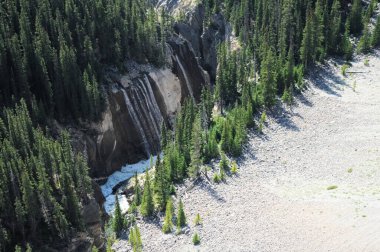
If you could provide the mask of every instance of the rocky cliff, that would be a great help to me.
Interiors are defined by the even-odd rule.
[[[82,137],[92,171],[93,177],[102,177],[110,174],[126,163],[133,163],[157,153],[159,149],[160,129],[162,122],[172,125],[174,116],[180,107],[181,102],[188,96],[198,101],[203,87],[212,83],[215,78],[217,61],[216,57],[217,45],[228,37],[228,27],[222,15],[216,15],[211,18],[211,23],[207,28],[203,27],[204,21],[204,10],[201,4],[187,12],[186,20],[174,25],[174,34],[167,42],[167,66],[159,69],[150,65],[143,65],[132,62],[125,63],[126,72],[122,72],[112,69],[107,70],[106,97],[106,108],[101,121],[95,125]]]
[[[159,69],[149,65],[140,65],[133,62],[126,63],[126,73],[121,73],[115,70],[109,70],[107,74],[107,94],[106,109],[103,114],[101,122],[93,126],[94,135],[85,139],[87,152],[92,173],[96,177],[108,175],[125,164],[139,161],[159,152],[160,134],[160,129],[163,122],[170,124],[185,97],[191,97],[197,100],[201,93],[202,87],[210,84],[208,75],[200,65],[189,42],[178,36],[173,36],[168,45],[169,58],[167,67]]]
[[[188,97],[198,101],[203,87],[210,85],[215,81],[217,62],[217,45],[230,37],[230,29],[221,15],[212,16],[208,26],[204,27],[205,19],[203,5],[194,6],[190,4],[187,9],[186,20],[176,23],[173,28],[174,32],[167,42],[167,63],[165,67],[158,68],[148,64],[139,64],[129,61],[125,63],[125,71],[122,72],[113,68],[107,69],[104,88],[106,100],[106,107],[99,122],[83,127],[86,129],[69,128],[75,148],[85,152],[88,158],[92,177],[100,179],[111,174],[127,163],[133,163],[160,152],[160,129],[162,123],[166,123],[169,127],[173,126],[175,114],[180,108],[182,102]],[[71,243],[70,251],[89,251],[94,243],[97,247],[104,248],[104,242],[102,228],[102,211],[99,206],[103,206],[104,198],[98,185],[94,182],[95,198],[83,207],[83,213],[87,234],[79,235]],[[157,5],[166,6],[169,12],[175,11],[180,3],[185,1],[164,1],[158,1]],[[55,126],[59,132],[60,125]]]

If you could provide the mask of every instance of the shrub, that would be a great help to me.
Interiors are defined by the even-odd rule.
[[[368,67],[369,65],[369,61],[370,60],[366,59],[365,58],[364,65]]]
[[[288,90],[290,89],[285,89],[283,94],[281,98],[284,103],[288,105],[291,105],[293,102],[293,97],[290,91]]]
[[[343,76],[346,76],[346,72],[347,70],[350,66],[346,64],[344,64],[341,68],[341,72]]]
[[[194,245],[199,245],[200,243],[200,238],[198,234],[199,233],[194,233],[192,240]]]
[[[176,190],[174,185],[172,183],[169,188],[169,191],[170,195],[175,195],[176,194]]]
[[[238,171],[238,167],[236,161],[233,161],[232,164],[231,169],[231,173],[235,175],[235,173],[236,175]]]
[[[220,173],[219,176],[221,181],[225,181],[226,179],[226,175],[224,170],[222,169],[220,169]]]
[[[327,190],[332,190],[337,189],[337,186],[336,185],[332,185],[328,187],[327,186]]]
[[[220,183],[220,178],[218,173],[214,173],[213,178],[213,182],[216,183]]]
[[[221,157],[222,157],[220,162],[219,165],[220,169],[226,171],[228,171],[230,167],[229,166],[227,158],[225,154],[223,153],[222,152]]]
[[[264,124],[267,118],[266,112],[264,111],[261,116],[259,122],[259,131],[261,134],[264,126]]]

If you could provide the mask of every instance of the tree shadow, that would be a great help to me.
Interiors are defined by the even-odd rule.
[[[308,107],[312,107],[313,105],[313,104],[308,97],[304,95],[303,91],[302,93],[297,94],[295,97],[296,102],[300,103]]]
[[[202,180],[198,182],[198,187],[203,190],[205,191],[217,201],[221,203],[225,203],[226,201],[223,197],[219,195],[217,191],[213,188],[211,184],[207,183],[206,183]]]
[[[261,132],[260,133],[258,129],[251,129],[249,132],[250,137],[252,136],[258,138],[263,141],[268,141],[271,139],[268,136]]]
[[[344,79],[341,78],[336,72],[331,65],[326,64],[324,65],[316,65],[314,71],[309,75],[308,79],[311,83],[313,86],[326,93],[334,96],[341,97],[341,94],[339,92],[343,86],[348,86]]]
[[[292,112],[285,108],[285,106],[279,102],[269,111],[268,115],[275,121],[276,125],[277,123],[280,127],[285,128],[294,131],[298,131],[300,130],[297,125],[293,122],[292,118],[294,114]]]
[[[157,228],[161,229],[162,227],[160,219],[160,216],[156,215],[157,213],[155,214],[154,215],[150,217],[142,218],[143,219],[145,223],[156,226]],[[163,213],[158,213],[159,215],[163,215]]]

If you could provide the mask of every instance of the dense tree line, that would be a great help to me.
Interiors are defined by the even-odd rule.
[[[158,21],[158,15],[147,1],[127,0],[96,0],[84,1],[66,0],[62,1],[42,0],[2,0],[0,7],[0,77],[1,81],[0,94],[0,106],[11,105],[23,97],[28,107],[40,112],[42,117],[48,116],[60,119],[96,119],[100,114],[103,102],[100,87],[103,64],[121,66],[125,58],[131,58],[141,62],[150,62],[156,64],[163,64],[165,47],[159,41],[165,41],[165,15],[161,16],[162,23]]]
[[[262,103],[267,106],[272,105],[276,95],[285,95],[303,87],[302,82],[303,76],[311,66],[318,62],[322,62],[330,55],[342,56],[347,60],[351,59],[354,51],[351,36],[362,36],[358,48],[358,52],[367,52],[374,46],[380,45],[378,27],[371,35],[368,26],[377,5],[377,0],[371,0],[368,5],[360,0],[347,1],[343,0],[256,0],[252,1],[246,0],[203,0],[207,15],[206,22],[210,21],[213,14],[220,12],[230,21],[242,47],[238,52],[231,51],[229,45],[220,46],[219,55],[219,68],[216,85],[218,100],[221,106],[234,105],[245,84],[254,79],[257,85],[257,93],[260,97]],[[256,72],[261,78],[256,80]]]
[[[81,214],[81,207],[92,193],[92,185],[88,173],[87,162],[83,156],[74,154],[70,144],[68,133],[63,133],[58,140],[46,137],[42,130],[34,126],[25,102],[23,101],[13,109],[5,109],[0,119],[0,247],[0,251],[10,251],[14,248],[14,244],[32,242],[32,245],[38,246],[53,242],[57,245],[59,241],[64,242],[71,236],[73,231],[84,230],[84,225]]]

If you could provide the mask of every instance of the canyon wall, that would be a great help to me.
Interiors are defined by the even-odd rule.
[[[126,72],[120,72],[115,69],[107,69],[106,74],[106,108],[99,123],[93,124],[82,137],[93,177],[105,177],[127,163],[133,163],[158,153],[160,148],[160,131],[161,125],[164,121],[169,127],[173,126],[174,117],[184,99],[190,97],[198,102],[203,87],[209,85],[215,81],[217,62],[217,45],[228,38],[228,27],[222,15],[214,15],[206,29],[204,25],[204,9],[202,5],[189,9],[185,21],[177,22],[174,26],[175,32],[167,42],[167,65],[162,68],[157,68],[151,65],[143,65],[132,62],[125,63]]]

